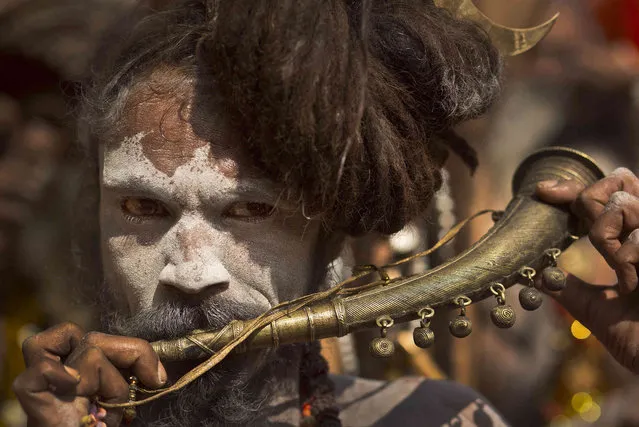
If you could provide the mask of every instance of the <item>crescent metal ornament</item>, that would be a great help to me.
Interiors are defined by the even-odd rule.
[[[529,28],[514,28],[503,26],[495,22],[478,9],[475,5],[472,0],[434,0],[435,5],[448,10],[456,17],[462,19],[469,19],[476,22],[487,31],[493,43],[503,55],[514,56],[525,52],[531,49],[545,37],[551,30],[560,14],[556,14],[551,19],[541,25]]]

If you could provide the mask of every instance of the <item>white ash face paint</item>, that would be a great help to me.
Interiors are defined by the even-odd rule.
[[[306,221],[300,212],[279,208],[269,217],[251,223],[226,214],[230,207],[249,202],[276,205],[279,192],[274,184],[258,177],[249,177],[235,171],[244,164],[235,156],[218,149],[229,141],[208,141],[198,137],[178,109],[166,109],[173,101],[165,99],[160,102],[156,99],[127,110],[127,135],[118,143],[106,143],[101,148],[101,187],[100,216],[102,257],[105,281],[116,297],[119,308],[132,313],[148,309],[175,298],[202,299],[214,304],[251,304],[264,310],[280,302],[302,295],[307,289],[313,273],[314,252],[319,230],[319,223]],[[137,221],[123,211],[123,201],[132,198],[155,200],[167,209],[168,215]],[[155,146],[163,162],[153,158]],[[180,139],[165,137],[172,132]],[[172,164],[169,169],[163,168],[167,161]]]
[[[604,211],[608,211],[612,210],[623,209],[624,207],[639,203],[639,198],[638,198],[627,192],[623,191],[617,191],[612,194],[608,202],[605,206]]]
[[[620,176],[634,176],[634,173],[629,169],[625,167],[619,167],[612,171],[609,175]]]

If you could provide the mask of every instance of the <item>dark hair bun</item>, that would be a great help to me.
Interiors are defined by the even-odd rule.
[[[370,231],[395,232],[414,216],[423,212],[441,183],[440,169],[446,157],[444,133],[458,123],[483,113],[499,93],[501,65],[500,57],[484,32],[472,23],[453,19],[450,14],[423,0],[371,2],[363,1],[235,0],[217,3],[214,30],[200,45],[199,58],[213,74],[228,105],[234,111],[257,163],[275,179],[301,194],[306,211],[321,212],[328,226],[354,234]]]

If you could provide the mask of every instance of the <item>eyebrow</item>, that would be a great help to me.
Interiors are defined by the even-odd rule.
[[[236,194],[244,196],[255,197],[265,203],[272,203],[276,208],[287,210],[298,210],[298,205],[293,201],[287,200],[285,196],[285,190],[277,185],[268,185],[272,182],[262,179],[249,179],[249,180],[242,182],[235,191]]]
[[[280,196],[282,192],[274,186],[270,185],[267,181],[260,179],[248,179],[239,183],[238,187],[232,190],[233,195],[248,197],[254,197],[264,202],[275,203],[281,204],[283,201]]]
[[[168,200],[174,200],[175,196],[172,191],[161,185],[157,185],[151,182],[131,176],[127,176],[102,182],[102,187],[107,191],[119,193],[128,193],[134,195],[146,195]],[[280,191],[261,179],[246,179],[239,183],[237,187],[228,191],[227,194],[234,196],[254,197],[259,200],[265,202],[271,202],[285,205],[280,196]]]
[[[173,199],[174,195],[166,188],[132,176],[129,176],[102,182],[101,185],[104,189],[111,192],[135,194],[140,195],[151,195],[163,199]]]

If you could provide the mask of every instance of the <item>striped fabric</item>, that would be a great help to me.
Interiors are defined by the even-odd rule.
[[[415,377],[406,377],[390,382],[383,382],[345,376],[333,376],[336,386],[337,401],[341,409],[340,417],[345,427],[373,426],[378,427],[506,427],[507,425],[500,415],[488,404],[484,398],[468,387],[449,381],[428,380]]]

